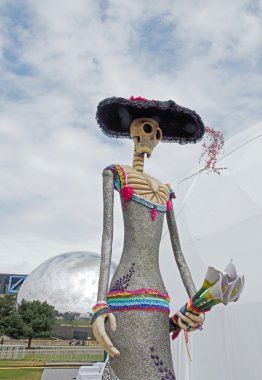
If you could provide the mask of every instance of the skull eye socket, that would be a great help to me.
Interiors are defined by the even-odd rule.
[[[145,133],[151,133],[152,131],[152,126],[150,124],[146,123],[143,125],[143,129]]]
[[[161,136],[159,128],[156,133],[156,139],[159,140],[160,140]]]

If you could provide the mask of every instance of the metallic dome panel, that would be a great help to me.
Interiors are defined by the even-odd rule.
[[[90,312],[92,307],[96,302],[100,265],[100,256],[94,253],[81,251],[82,252],[72,252],[64,253],[49,259],[37,267],[27,278],[20,289],[17,298],[17,303],[20,303],[23,298],[29,301],[36,300],[45,301],[52,305],[60,312],[64,312],[68,311],[81,313],[86,312]],[[111,278],[116,268],[116,265],[112,262],[111,269]]]

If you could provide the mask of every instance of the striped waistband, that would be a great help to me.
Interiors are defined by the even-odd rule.
[[[168,294],[159,292],[160,291],[149,289],[139,289],[132,291],[112,291],[108,293],[107,298],[107,303],[111,310],[114,311],[142,310],[154,311],[163,312],[169,313],[169,303],[170,299]]]

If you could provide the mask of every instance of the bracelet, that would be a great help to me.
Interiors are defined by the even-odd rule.
[[[108,305],[105,301],[101,301],[99,300],[97,304],[92,308],[93,313],[92,317],[91,324],[93,324],[96,318],[100,315],[107,314],[112,312]]]
[[[171,332],[175,330],[179,327],[178,322],[178,318],[176,314],[172,315],[169,319],[169,331]]]
[[[204,322],[205,318],[205,313],[211,310],[211,308],[208,308],[204,310],[202,310],[193,306],[193,301],[191,297],[188,302],[180,309],[180,312],[184,315],[186,315],[186,312],[188,312],[192,314],[197,315],[204,314],[204,318],[202,323]]]
[[[193,307],[192,302],[192,298],[190,298],[190,299],[180,310],[180,312],[184,315],[188,312],[197,315],[203,314],[204,315],[203,323],[205,319],[205,313],[209,311],[210,309],[211,308],[204,310],[203,311],[195,307]],[[181,329],[178,324],[178,317],[176,313],[169,318],[169,332],[172,333],[172,339],[174,340],[179,334],[181,330]],[[202,330],[202,326],[201,324],[198,328],[201,330]]]

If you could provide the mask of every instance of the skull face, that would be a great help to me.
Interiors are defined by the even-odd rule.
[[[151,118],[138,118],[134,119],[130,127],[130,135],[134,142],[135,148],[135,152],[138,154],[142,154],[146,153],[148,158],[150,157],[154,148],[161,140],[162,136],[162,132],[158,125],[157,121]]]

